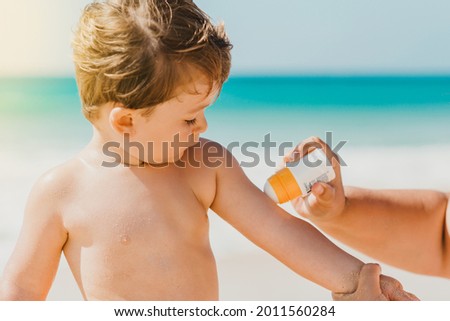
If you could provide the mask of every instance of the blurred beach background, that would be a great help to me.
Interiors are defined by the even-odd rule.
[[[232,74],[219,99],[206,113],[210,129],[203,135],[226,146],[233,142],[257,142],[260,148],[248,148],[261,159],[258,165],[244,168],[247,175],[260,189],[276,168],[264,162],[262,143],[269,132],[273,141],[297,143],[310,136],[325,137],[327,132],[332,132],[332,147],[343,141],[347,142],[338,152],[347,165],[343,169],[344,184],[373,188],[432,189],[450,192],[450,22],[446,16],[450,9],[449,1],[400,1],[393,3],[383,0],[376,3],[369,1],[307,1],[281,0],[275,4],[271,1],[199,1],[195,2],[216,20],[224,20],[234,45]],[[91,126],[82,116],[70,58],[70,36],[80,11],[88,1],[68,1],[46,0],[38,4],[31,0],[25,0],[19,3],[6,3],[0,15],[0,35],[4,42],[0,58],[0,274],[4,268],[17,240],[27,197],[32,185],[42,173],[70,158],[90,140]],[[221,300],[330,300],[330,292],[298,276],[251,243],[211,212],[211,243],[217,259]],[[383,272],[400,280],[406,289],[425,300],[450,300],[450,280],[416,275],[382,264]],[[78,300],[82,299],[63,257],[59,270],[48,300]],[[248,162],[252,160],[237,148],[232,150],[240,162]],[[281,160],[281,153],[273,147],[269,158],[278,164]],[[374,260],[337,243],[349,252],[366,261]],[[288,204],[282,206],[294,215],[292,208]],[[60,16],[49,16],[48,12],[60,12]]]

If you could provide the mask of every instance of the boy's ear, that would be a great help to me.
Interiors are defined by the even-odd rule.
[[[126,133],[130,135],[134,133],[133,120],[133,113],[128,109],[122,106],[117,106],[112,108],[109,117],[109,122],[111,126],[114,130],[120,134],[124,134]]]

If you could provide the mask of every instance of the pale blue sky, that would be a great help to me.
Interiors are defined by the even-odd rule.
[[[224,20],[234,47],[233,53],[233,74],[450,74],[450,0],[444,0],[275,0],[196,0],[197,4],[215,20]],[[0,0],[0,37],[2,41],[0,55],[0,76],[11,75],[72,75],[70,40],[71,31],[77,20],[81,10],[90,0],[24,0],[18,1]]]

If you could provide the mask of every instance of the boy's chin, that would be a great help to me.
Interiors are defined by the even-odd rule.
[[[177,155],[170,155],[153,160],[149,161],[146,161],[146,163],[152,166],[156,166],[155,167],[167,165],[179,162],[182,159],[185,152],[183,150],[183,152]]]

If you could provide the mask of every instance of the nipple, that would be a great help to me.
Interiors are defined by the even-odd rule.
[[[120,243],[124,245],[128,245],[130,242],[130,237],[128,235],[124,234],[125,235],[121,235],[120,238]]]

